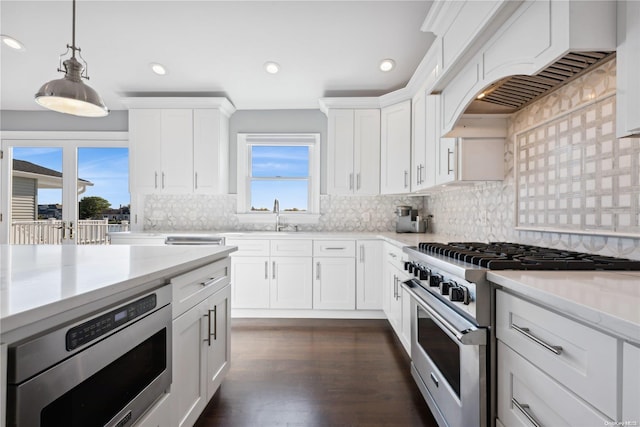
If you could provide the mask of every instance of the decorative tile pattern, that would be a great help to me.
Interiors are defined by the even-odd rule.
[[[614,59],[516,113],[509,120],[508,137],[505,144],[505,180],[501,182],[480,183],[470,187],[446,187],[431,195],[427,202],[429,212],[434,215],[433,232],[448,236],[449,240],[512,241],[636,259],[640,259],[640,239],[589,234],[590,230],[640,233],[640,138],[615,139],[615,84],[616,64]],[[516,230],[516,220],[522,225],[566,229],[567,233]],[[515,168],[519,171],[516,188]]]
[[[201,195],[149,195],[145,197],[144,214],[145,218],[144,231],[269,231],[273,229],[273,224],[240,224],[236,216],[236,195],[205,196]],[[425,197],[389,196],[337,196],[321,195],[320,205],[321,215],[318,224],[299,226],[300,231],[356,232],[395,231],[396,223],[395,209],[399,205],[409,205],[423,212],[425,207]]]

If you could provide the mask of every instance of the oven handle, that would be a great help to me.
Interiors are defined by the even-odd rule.
[[[462,345],[486,345],[486,330],[482,328],[478,328],[441,302],[429,294],[419,295],[405,282],[403,285],[404,290],[408,292],[422,308],[426,311],[441,328],[446,330],[458,340]],[[432,299],[430,302],[426,299]],[[433,307],[439,305],[438,308]]]

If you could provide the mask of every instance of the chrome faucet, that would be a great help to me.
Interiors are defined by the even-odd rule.
[[[279,221],[280,223],[279,217],[280,213],[279,202],[277,198],[274,201],[273,213],[277,214],[276,215],[275,231],[280,231],[280,226]]]

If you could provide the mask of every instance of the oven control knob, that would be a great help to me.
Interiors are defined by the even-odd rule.
[[[441,275],[437,274],[431,274],[429,280],[429,285],[432,287],[439,287],[441,282],[442,282],[443,277]]]
[[[456,302],[462,302],[466,305],[468,305],[470,301],[468,288],[464,286],[458,286],[450,289],[450,300]]]
[[[420,280],[429,280],[430,272],[427,268],[426,268],[423,267],[418,270],[418,276]]]
[[[410,274],[413,270],[413,263],[408,261],[405,261],[404,264],[404,270],[410,272]]]
[[[450,290],[451,288],[455,288],[457,285],[457,283],[453,281],[442,281],[440,284],[440,293],[443,295],[449,295]]]

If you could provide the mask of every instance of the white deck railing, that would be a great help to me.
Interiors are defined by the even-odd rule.
[[[47,220],[21,221],[13,221],[11,228],[11,244],[61,244],[63,239],[63,221],[52,219]],[[77,244],[86,245],[86,244],[99,245],[110,244],[108,233],[116,231],[129,231],[129,221],[124,221],[120,224],[109,224],[107,219],[102,220],[79,220],[73,228],[73,232]],[[69,229],[68,226],[64,232],[65,238],[69,238]]]

